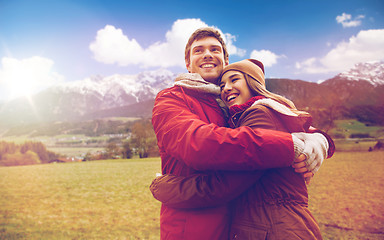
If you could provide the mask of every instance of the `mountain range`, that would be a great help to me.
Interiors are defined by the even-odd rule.
[[[150,117],[155,96],[160,90],[173,85],[174,80],[177,74],[165,69],[160,69],[155,71],[148,71],[133,75],[114,75],[106,77],[94,76],[80,81],[70,82],[55,86],[38,93],[29,99],[21,98],[0,104],[0,125],[5,126],[12,126],[37,122],[58,121],[73,121],[109,117]],[[344,117],[351,115],[351,110],[358,108],[372,108],[376,111],[384,108],[384,63],[380,62],[356,64],[352,69],[320,83],[308,82],[303,80],[279,79],[267,79],[267,89],[290,99],[301,109],[314,109],[313,112],[322,110],[326,112],[333,109],[339,109]],[[374,122],[384,120],[383,112],[377,112]]]

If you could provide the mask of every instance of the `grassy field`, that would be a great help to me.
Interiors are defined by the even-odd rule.
[[[309,186],[310,204],[310,208],[320,225],[324,239],[343,239],[347,240],[358,239],[384,239],[384,173],[384,151],[377,152],[336,152],[333,158],[326,160],[321,168]]]
[[[353,119],[346,119],[344,120],[335,120],[334,125],[335,123],[335,127],[330,130],[328,134],[334,135],[338,135],[343,136],[348,138],[349,137],[353,134],[367,134],[374,138],[378,138],[383,136],[384,134],[384,127],[382,126],[368,126],[363,123]]]
[[[369,147],[373,149],[378,140],[374,139],[334,139],[335,144],[336,148],[336,151],[341,152],[339,151],[346,152],[344,151],[351,152],[365,152],[369,151]],[[380,140],[383,142],[383,139]]]
[[[159,239],[159,214],[160,204],[153,199],[148,187],[156,172],[160,172],[160,159],[150,159],[118,160],[12,167],[4,167],[0,169],[0,239]],[[332,159],[326,160],[309,187],[310,197],[310,208],[320,225],[325,239],[384,239],[384,151],[379,152],[338,152]]]
[[[0,168],[0,239],[159,239],[159,213],[160,203],[154,200],[148,188],[151,181],[160,170],[160,159],[148,159],[146,160],[119,160],[42,165]]]

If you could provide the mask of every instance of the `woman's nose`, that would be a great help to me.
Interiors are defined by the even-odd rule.
[[[224,86],[223,90],[224,92],[228,92],[232,89],[231,84],[226,83]]]

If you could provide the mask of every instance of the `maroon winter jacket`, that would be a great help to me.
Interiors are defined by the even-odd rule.
[[[258,129],[253,130],[247,126],[234,129],[226,128],[226,122],[221,109],[216,101],[217,95],[198,92],[179,86],[175,86],[162,91],[157,95],[153,111],[152,122],[157,138],[159,150],[162,162],[162,173],[180,176],[187,176],[209,170],[250,170],[291,166],[294,156],[293,144],[291,134],[272,130]],[[190,210],[173,209],[162,204],[160,216],[160,223],[161,239],[207,239],[211,240],[228,238],[229,228],[228,205]],[[245,184],[240,184],[238,190],[241,192],[250,187]],[[249,173],[250,178],[255,177]]]

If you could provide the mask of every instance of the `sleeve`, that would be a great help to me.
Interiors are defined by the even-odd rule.
[[[175,208],[191,208],[210,207],[220,205],[228,202],[236,198],[254,184],[263,175],[263,171],[259,170],[257,171],[249,171],[237,172],[223,171],[206,174],[197,174],[185,177],[170,175],[164,175],[153,180],[150,189],[155,199],[159,200],[166,205]],[[245,112],[239,121],[239,125],[246,125],[255,128],[276,129],[277,124],[277,120],[265,106],[258,106]]]
[[[216,172],[208,174],[195,174],[187,177],[171,175],[165,175],[155,178],[150,186],[150,189],[155,199],[170,207],[177,208],[197,208],[218,206],[226,203],[236,198],[250,187],[262,176],[263,171],[236,172],[230,172],[226,171]]]
[[[152,121],[159,147],[167,154],[182,161],[188,166],[197,170],[249,170],[273,168],[290,166],[294,158],[293,144],[291,135],[287,133],[263,129],[252,129],[246,126],[234,129],[219,127],[214,124],[208,124],[203,121],[189,109],[185,99],[182,96],[169,92],[161,92],[156,98],[153,110]]]

